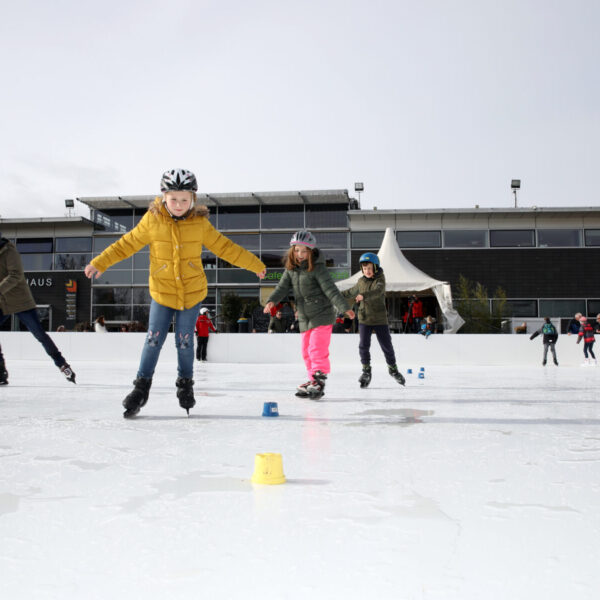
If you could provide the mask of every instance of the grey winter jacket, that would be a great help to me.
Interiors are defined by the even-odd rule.
[[[304,261],[298,266],[291,270],[286,269],[278,285],[267,301],[276,304],[283,299],[292,291],[296,302],[300,332],[324,325],[333,325],[337,313],[345,313],[348,309],[347,303],[335,285],[326,267],[324,258],[319,251],[315,248],[313,263],[314,267],[312,271],[307,271],[308,261]]]
[[[363,300],[359,303],[358,312],[359,323],[366,325],[388,325],[388,320],[387,311],[385,303],[385,277],[382,268],[379,268],[376,274],[371,278],[362,276],[353,287],[341,293],[346,298],[353,299],[359,294],[363,295]]]
[[[8,240],[4,238],[0,238],[0,308],[5,315],[26,311],[36,308],[36,304],[25,278],[21,258],[19,253],[14,245]]]

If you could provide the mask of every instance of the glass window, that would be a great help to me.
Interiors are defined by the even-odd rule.
[[[205,270],[205,274],[207,281],[208,284],[216,283],[216,279],[217,271],[215,270]]]
[[[101,252],[113,243],[118,240],[122,236],[95,236],[93,239],[93,246],[94,252],[99,253]]]
[[[259,288],[252,288],[226,288],[218,290],[219,305],[222,301],[223,296],[233,293],[244,298],[256,299],[257,301],[259,298]]]
[[[539,299],[539,313],[541,316],[558,317],[571,317],[578,312],[585,313],[586,306],[585,300],[581,299],[569,299],[553,300]]]
[[[134,284],[147,284],[149,279],[149,271],[147,270],[134,270],[133,273],[133,278],[132,280]]]
[[[588,315],[592,318],[595,318],[599,313],[600,315],[600,299],[592,299],[588,300],[588,309],[587,313],[583,313]]]
[[[397,241],[400,248],[437,248],[441,247],[441,231],[397,231],[396,236]]]
[[[216,269],[217,257],[213,254],[209,252],[202,252],[201,258],[203,265],[204,270]]]
[[[317,242],[317,246],[319,249],[334,248],[347,248],[347,234],[344,232],[314,232]]]
[[[218,279],[219,283],[257,283],[258,279],[256,275],[244,269],[235,268],[233,269],[219,269],[218,274]]]
[[[17,239],[16,244],[17,249],[21,254],[30,253],[53,253],[53,242],[52,238],[31,238],[29,239]]]
[[[133,269],[144,270],[146,271],[149,270],[150,262],[150,256],[149,252],[138,252],[132,256],[133,261]]]
[[[293,234],[287,233],[263,233],[261,237],[262,237],[262,249],[273,250],[283,250],[289,248],[291,238]]]
[[[370,232],[355,232],[351,233],[351,244],[352,248],[375,249],[379,249],[383,240],[384,235],[384,231],[374,231]]]
[[[490,247],[535,247],[535,239],[534,230],[490,230]],[[518,317],[522,315],[514,315]]]
[[[55,243],[55,251],[67,253],[74,252],[92,252],[92,237],[57,237]]]
[[[574,247],[581,246],[581,231],[577,229],[540,229],[538,232],[538,243],[539,247]]]
[[[106,211],[106,213],[112,221],[120,226],[119,230],[123,229],[130,230],[133,226],[134,217],[133,214],[133,210],[129,210],[125,211]]]
[[[335,227],[348,227],[347,206],[342,204],[336,209],[329,205],[323,206],[306,205],[306,227],[309,229]]]
[[[111,268],[103,273],[100,279],[94,281],[101,285],[102,284],[119,285],[128,284],[132,283],[132,270],[120,270]],[[141,271],[137,271],[136,273],[141,273]],[[146,282],[147,280],[147,274],[146,276]]]
[[[262,206],[261,229],[281,229],[285,228],[302,229],[304,226],[304,210],[303,205],[267,206]]]
[[[225,236],[230,239],[230,240],[248,250],[253,251],[259,251],[260,237],[258,234],[231,234]]]
[[[507,316],[516,317],[537,317],[537,300],[506,300],[506,312]],[[496,309],[497,300],[492,300],[493,309]]]
[[[92,254],[69,254],[65,253],[63,254],[56,254],[54,264],[56,270],[79,270],[84,269],[86,265],[92,260]]]
[[[93,288],[93,304],[127,304],[131,303],[131,287],[102,287],[98,286]]]
[[[325,258],[325,263],[327,267],[349,267],[348,252],[344,250],[328,250],[326,249],[321,251]]]
[[[487,231],[483,230],[444,230],[444,243],[445,247],[470,248],[487,246]]]
[[[120,270],[131,269],[133,265],[133,257],[130,257],[116,263],[108,269],[109,271],[116,268]],[[99,256],[96,254],[94,254],[94,256]]]
[[[93,306],[93,315],[92,319],[94,320],[102,314],[107,321],[131,321],[131,305],[108,305],[104,306],[100,305]]]
[[[133,287],[132,290],[133,300],[133,304],[150,304],[151,298],[148,287]]]
[[[283,264],[283,252],[279,252],[271,251],[273,252],[266,251],[262,251],[261,255],[261,259],[264,264],[269,268],[282,268]]]
[[[133,306],[132,313],[132,320],[142,324],[143,327],[146,328],[149,320],[149,313],[150,307],[142,305]]]
[[[254,207],[250,206],[242,207],[219,207],[218,218],[218,226],[220,230],[237,229],[259,229],[260,225],[260,218],[258,206]]]
[[[52,254],[23,254],[21,257],[24,271],[41,271],[52,270]]]
[[[585,246],[600,246],[600,230],[598,229],[593,230],[589,229],[585,229]]]

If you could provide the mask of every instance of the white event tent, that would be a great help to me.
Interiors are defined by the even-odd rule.
[[[398,246],[395,237],[393,229],[388,227],[386,231],[380,248],[377,254],[386,279],[386,292],[415,293],[432,292],[436,297],[445,320],[444,333],[456,333],[465,322],[453,307],[452,300],[451,287],[449,283],[434,279],[417,268],[407,260]],[[346,279],[336,283],[337,287],[342,291],[348,289],[354,285],[362,275],[360,271]]]

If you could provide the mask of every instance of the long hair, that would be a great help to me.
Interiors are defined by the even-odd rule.
[[[295,246],[291,246],[286,253],[283,258],[284,268],[287,270],[291,270],[295,268],[298,264],[295,257],[294,250]],[[313,250],[307,247],[308,253],[307,257],[308,265],[307,271],[312,271],[314,268],[314,259]]]

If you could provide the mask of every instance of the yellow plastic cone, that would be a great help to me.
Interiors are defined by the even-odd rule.
[[[252,483],[263,484],[268,484],[272,485],[285,483],[286,479],[283,472],[282,457],[280,453],[261,453],[255,455],[255,466],[254,473],[251,479]]]

